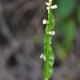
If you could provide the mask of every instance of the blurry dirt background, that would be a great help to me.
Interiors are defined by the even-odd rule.
[[[0,0],[0,80],[43,80],[43,60],[40,59],[40,55],[43,53],[43,41],[45,25],[42,24],[42,20],[45,18],[47,18],[47,13],[46,6],[45,4],[46,0]],[[53,43],[52,45],[54,50],[55,56],[55,61],[54,68],[55,66],[54,72],[50,80],[80,80],[80,1],[78,0],[54,0],[53,4],[55,4],[55,2],[58,6],[58,9],[53,11],[53,13],[55,17],[55,28],[56,34],[54,38],[53,39]]]

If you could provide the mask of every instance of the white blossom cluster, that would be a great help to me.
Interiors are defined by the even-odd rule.
[[[52,0],[49,0],[50,1],[45,3],[47,5],[47,8],[46,9],[48,10],[49,13],[49,9],[56,9],[57,7],[56,3],[55,5],[52,5]],[[49,32],[45,33],[54,36],[55,35],[55,31],[49,31]],[[43,54],[40,55],[40,58],[42,58],[43,60],[46,61],[46,56]],[[49,22],[48,20],[45,19],[43,20],[43,24],[48,24]],[[52,5],[52,6],[51,6]]]
[[[49,8],[54,9],[58,8],[57,7],[57,5],[56,4],[51,6],[52,0],[49,0],[49,2],[46,2],[47,7],[48,5],[47,10],[49,10]],[[46,33],[53,36],[55,35],[55,31],[51,31],[49,32]],[[48,22],[45,18],[43,21],[43,24],[48,24]]]

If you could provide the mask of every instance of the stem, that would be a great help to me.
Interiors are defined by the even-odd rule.
[[[52,15],[52,8],[51,7],[52,7],[52,0],[49,0],[49,3],[46,3],[48,5],[47,9],[48,9],[48,21],[47,21],[48,22],[45,29],[45,36],[44,36],[44,56],[45,56],[46,60],[44,60],[44,80],[49,80],[50,77],[50,78],[53,72],[53,70],[54,68],[53,68],[53,64],[54,64],[54,54],[53,54],[53,51],[51,46],[51,41],[52,41],[52,35],[54,35],[53,27],[54,28],[54,16]],[[56,9],[54,8],[54,9]],[[54,6],[53,6],[54,7]]]

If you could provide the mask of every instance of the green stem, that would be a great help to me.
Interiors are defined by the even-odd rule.
[[[53,31],[54,25],[54,16],[52,14],[52,9],[51,8],[52,4],[52,0],[49,0],[48,11],[48,22],[45,29],[44,43],[44,56],[46,57],[46,61],[44,63],[44,80],[49,80],[49,79],[51,76],[53,72],[54,56],[53,51],[51,46],[52,36],[51,34],[47,34],[47,33],[51,33]]]

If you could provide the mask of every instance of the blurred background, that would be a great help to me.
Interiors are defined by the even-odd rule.
[[[42,24],[42,21],[45,17],[47,20],[47,12],[45,2],[48,0],[0,0],[0,80],[43,80],[43,60],[40,59],[40,56],[43,52],[43,41],[45,25]],[[58,5],[58,9],[52,11],[55,18],[55,28],[56,34],[53,38],[52,43],[52,45],[55,55],[54,72],[50,80],[80,80],[80,0],[54,0],[53,3]]]

